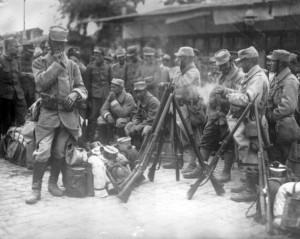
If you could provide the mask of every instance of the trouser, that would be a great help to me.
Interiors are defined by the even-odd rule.
[[[1,111],[0,118],[0,126],[1,134],[6,134],[7,131],[9,127],[13,125],[18,126],[22,126],[25,122],[25,117],[27,108],[25,99],[19,99],[15,96],[14,95],[14,99],[8,99],[0,98],[0,107]]]
[[[88,141],[93,142],[95,139],[95,135],[97,124],[97,120],[100,114],[100,110],[102,106],[105,101],[105,98],[97,98],[93,97],[90,99],[91,105],[90,114],[88,120],[88,130],[87,128],[88,134]]]

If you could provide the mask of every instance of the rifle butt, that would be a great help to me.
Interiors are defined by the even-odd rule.
[[[155,171],[156,171],[154,167],[153,169],[153,165],[150,169],[149,167],[148,175],[147,175],[151,183],[152,181],[153,183],[155,175]]]
[[[203,173],[197,180],[195,183],[190,186],[190,188],[187,193],[187,199],[190,200],[191,200],[197,190],[200,185],[204,180],[206,177],[205,173],[204,175]]]
[[[220,182],[215,178],[213,174],[211,174],[210,179],[211,182],[217,195],[221,195],[225,193],[224,186],[224,184]]]

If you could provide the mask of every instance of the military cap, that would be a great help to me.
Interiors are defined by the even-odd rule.
[[[189,47],[181,47],[176,54],[174,55],[178,57],[179,56],[195,56],[193,48]]]
[[[10,37],[4,40],[4,44],[7,48],[7,46],[16,45],[17,46],[21,46],[17,40],[17,39]]]
[[[116,56],[118,57],[125,56],[126,52],[127,51],[123,48],[118,50],[117,49]]]
[[[104,59],[110,62],[114,61],[113,60],[112,56],[110,54],[106,56],[105,55]]]
[[[134,55],[138,53],[138,50],[136,46],[132,45],[133,46],[129,46],[127,49],[127,51],[126,55],[129,57]]]
[[[49,33],[49,39],[50,39],[54,41],[65,42],[67,42],[68,32],[69,34],[68,30],[60,26],[52,26],[51,28],[50,26]]]
[[[289,52],[285,50],[277,49],[279,50],[274,50],[271,56],[268,56],[268,59],[276,61],[279,60],[277,61],[289,62],[290,60],[290,52]]]
[[[93,52],[95,53],[99,53],[105,55],[105,49],[104,48],[99,46],[95,46]]]
[[[26,52],[34,53],[35,51],[35,45],[32,43],[26,43],[22,45],[23,49],[23,51],[28,51]]]
[[[230,60],[231,56],[228,50],[224,49],[223,49],[219,50],[219,51],[215,53],[215,54],[214,58],[217,66],[222,65],[226,63]]]
[[[111,82],[111,83],[119,86],[124,88],[124,80],[121,79],[113,78]]]
[[[143,50],[143,55],[145,55],[154,56],[155,54],[155,49],[151,47],[144,47]]]
[[[106,159],[113,160],[115,160],[119,151],[116,147],[107,145],[103,147],[103,152],[102,150],[103,155]]]
[[[70,47],[67,52],[67,56],[69,57],[74,56],[78,58],[80,58],[80,49],[77,47]]]
[[[195,56],[199,56],[200,55],[200,51],[198,49],[194,48],[193,47],[194,54]]]
[[[235,61],[237,62],[243,60],[241,59],[252,58],[258,57],[258,53],[256,49],[252,46],[251,47],[238,51],[238,57]]]
[[[216,61],[215,57],[210,57],[209,59],[209,63],[216,63]]]
[[[171,58],[168,54],[164,54],[163,59],[164,60],[171,60]]]
[[[146,82],[144,81],[140,81],[135,83],[134,84],[134,90],[143,90],[147,88]]]

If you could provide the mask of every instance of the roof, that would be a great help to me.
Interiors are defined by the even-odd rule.
[[[85,23],[93,21],[96,22],[116,22],[129,21],[138,18],[142,18],[155,17],[172,15],[189,12],[193,11],[206,10],[214,9],[219,8],[233,7],[244,6],[250,6],[256,4],[266,4],[266,2],[282,2],[286,0],[228,0],[223,2],[219,2],[221,1],[207,3],[203,2],[199,3],[187,4],[175,6],[169,6],[156,10],[143,13],[137,13],[115,16],[105,18],[89,19],[82,20],[80,23]]]

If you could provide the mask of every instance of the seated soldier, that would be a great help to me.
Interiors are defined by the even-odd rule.
[[[98,130],[98,139],[102,144],[108,144],[114,141],[114,130],[117,136],[121,137],[125,136],[124,128],[126,124],[130,121],[130,119],[132,112],[136,106],[133,98],[131,94],[127,93],[124,88],[124,81],[120,79],[113,78],[111,82],[111,89],[110,93],[107,98],[100,111],[100,116],[97,120]]]
[[[132,141],[132,145],[135,145],[138,150],[141,146],[144,136],[148,134],[151,129],[151,126],[155,118],[160,103],[159,100],[147,91],[146,81],[142,81],[134,83],[134,89],[138,101],[137,106],[137,112],[133,117],[132,122],[128,123],[125,128],[126,134],[131,137]]]

